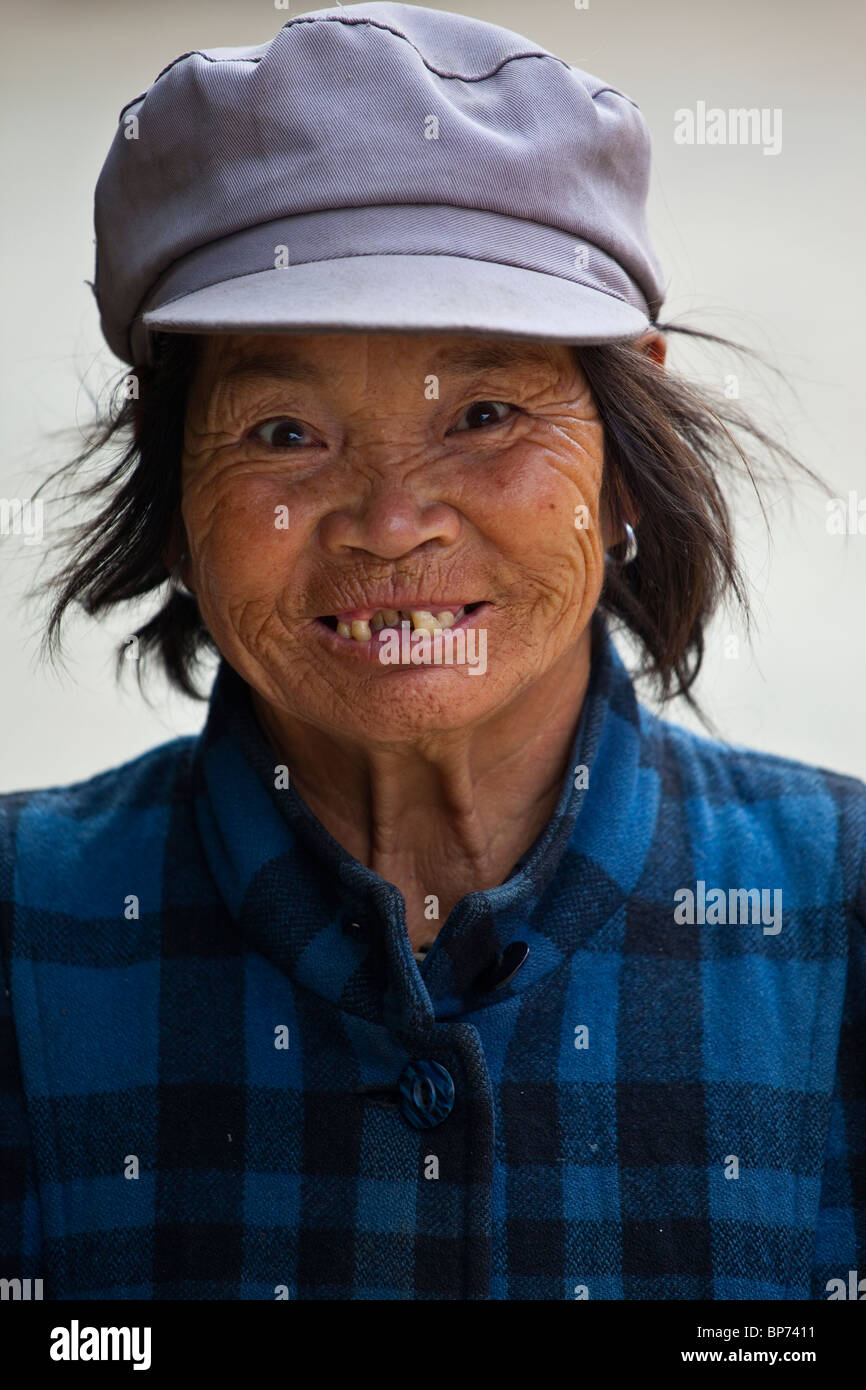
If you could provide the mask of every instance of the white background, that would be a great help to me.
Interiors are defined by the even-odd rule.
[[[530,5],[469,0],[456,9],[521,32],[632,96],[648,120],[655,147],[650,223],[670,287],[664,315],[731,335],[770,355],[794,391],[751,369],[740,373],[741,399],[826,478],[836,495],[866,497],[863,324],[864,19],[852,0],[734,0],[730,3],[592,0],[584,11],[563,0],[538,0]],[[77,447],[77,436],[52,434],[90,418],[90,400],[122,366],[102,343],[88,281],[93,275],[92,195],[121,107],[144,89],[170,60],[190,48],[261,43],[290,16],[270,4],[236,0],[24,4],[4,6],[2,117],[3,238],[0,497],[24,497]],[[740,629],[723,614],[714,626],[697,694],[725,738],[866,778],[863,693],[866,674],[866,536],[833,537],[825,529],[825,497],[800,486],[789,501],[771,492],[769,534],[754,499],[743,493],[736,504],[741,548],[751,579],[755,619],[753,644],[734,661],[724,656],[723,637]],[[58,672],[38,660],[46,605],[24,602],[24,592],[51,563],[60,514],[48,509],[42,547],[0,536],[0,790],[72,782],[201,725],[205,706],[171,695],[154,679],[149,708],[131,679],[119,689],[113,679],[113,647],[141,618],[118,614],[109,626],[78,621],[67,630],[65,667]],[[782,151],[773,158],[750,146],[681,147],[673,142],[674,111],[702,100],[709,106],[782,108]],[[737,363],[690,354],[672,342],[669,364],[719,382]],[[668,717],[692,724],[688,712],[669,705]]]

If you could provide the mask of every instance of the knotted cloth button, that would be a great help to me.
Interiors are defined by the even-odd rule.
[[[398,1084],[399,1103],[404,1117],[411,1125],[419,1129],[432,1128],[442,1123],[452,1111],[455,1092],[452,1076],[442,1065],[434,1061],[418,1060],[408,1064],[401,1075]]]
[[[511,981],[524,964],[529,954],[529,946],[523,941],[514,941],[509,944],[495,961],[476,980],[475,989],[487,992],[501,989]]]

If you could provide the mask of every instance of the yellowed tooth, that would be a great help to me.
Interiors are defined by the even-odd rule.
[[[370,624],[372,631],[380,631],[385,625],[385,619],[382,610],[378,610],[373,616]]]
[[[366,620],[354,620],[351,624],[351,636],[354,641],[371,641],[371,634],[370,623]]]
[[[424,610],[410,610],[410,616],[414,630],[420,630],[435,631],[440,629],[441,625],[431,612]]]
[[[441,628],[449,628],[454,626],[455,620],[454,614],[450,610],[446,610],[436,615]]]
[[[342,637],[347,638],[351,637],[351,628],[349,624],[338,620],[337,627],[337,633]]]

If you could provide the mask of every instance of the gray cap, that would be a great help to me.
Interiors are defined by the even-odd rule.
[[[255,47],[200,49],[178,57],[124,111],[97,184],[95,203],[97,262],[94,287],[106,342],[125,362],[147,362],[151,332],[443,331],[591,344],[633,338],[647,330],[663,301],[663,281],[644,221],[651,145],[645,120],[631,98],[510,30],[460,15],[399,3],[362,3],[310,12],[290,19],[270,41]]]

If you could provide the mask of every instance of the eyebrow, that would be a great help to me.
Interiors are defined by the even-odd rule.
[[[242,382],[267,378],[278,380],[319,384],[325,379],[325,374],[311,362],[295,351],[272,352],[263,350],[242,357],[218,373],[217,380],[224,382]]]
[[[519,340],[512,343],[491,342],[451,345],[434,354],[429,365],[438,372],[444,369],[454,375],[468,376],[482,372],[550,362],[548,352],[543,345],[536,342]],[[328,372],[307,359],[300,353],[290,350],[275,352],[264,350],[243,356],[218,374],[218,380],[225,382],[242,382],[265,379],[320,385],[327,380]]]

